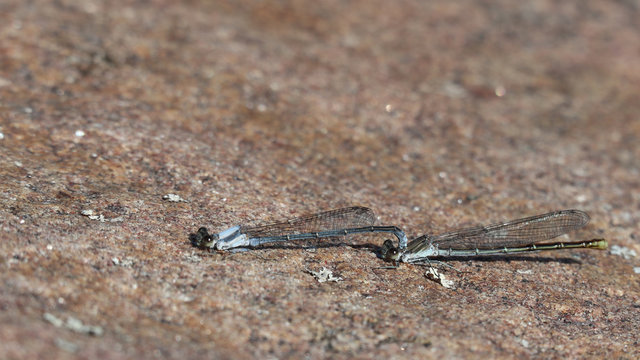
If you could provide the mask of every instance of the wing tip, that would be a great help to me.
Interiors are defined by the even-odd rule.
[[[568,210],[564,210],[558,211],[558,215],[569,215],[579,220],[580,227],[581,226],[583,226],[590,222],[590,215],[584,211],[576,209],[570,209]]]

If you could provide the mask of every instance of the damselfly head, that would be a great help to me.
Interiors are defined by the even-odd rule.
[[[204,227],[200,227],[197,232],[189,235],[189,239],[193,246],[201,248],[210,248],[214,245],[217,240],[217,234],[212,235],[208,233],[208,230]]]
[[[399,254],[398,248],[393,245],[393,241],[388,239],[386,240],[385,240],[381,249],[381,253],[380,254],[382,258],[383,259],[387,261],[397,261]]]

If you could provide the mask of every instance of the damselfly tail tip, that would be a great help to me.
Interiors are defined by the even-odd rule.
[[[608,247],[608,241],[605,239],[596,239],[591,241],[588,247],[600,250],[606,250]]]

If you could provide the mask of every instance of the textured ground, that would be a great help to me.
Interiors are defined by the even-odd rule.
[[[640,5],[639,1],[349,1],[27,1],[0,1],[0,358],[354,358],[638,358],[640,314]],[[375,269],[383,264],[368,247],[333,246],[309,250],[294,245],[233,254],[206,253],[189,245],[188,234],[203,225],[214,230],[237,224],[258,224],[351,204],[375,208],[379,224],[397,224],[413,235],[526,216],[562,208],[578,208],[590,212],[593,221],[570,239],[607,238],[614,247],[608,251],[581,250],[521,256],[508,260],[484,259],[450,262],[458,271],[441,269],[456,287],[449,289],[424,277],[424,268],[406,265],[394,270]],[[325,267],[342,281],[319,283],[309,272]],[[352,236],[348,243],[381,245],[384,236]],[[176,194],[186,201],[163,200],[166,194]]]

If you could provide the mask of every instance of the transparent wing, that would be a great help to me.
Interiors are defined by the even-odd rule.
[[[408,247],[408,251],[417,251],[431,243],[442,249],[492,249],[504,247],[515,247],[528,245],[554,238],[576,229],[580,228],[587,224],[590,218],[587,213],[579,210],[561,210],[553,212],[486,226],[479,226],[462,229],[434,236],[424,235],[411,241]]]
[[[347,207],[323,212],[296,218],[277,223],[254,227],[242,227],[240,231],[246,234],[250,237],[265,237],[292,234],[310,233],[350,228],[356,228],[374,225],[375,215],[371,209],[364,207]]]

